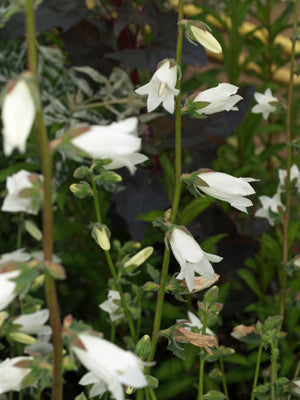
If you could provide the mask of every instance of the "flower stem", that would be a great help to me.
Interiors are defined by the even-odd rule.
[[[40,107],[36,114],[36,121],[42,167],[42,171],[44,179],[43,194],[43,243],[44,261],[52,261],[53,245],[53,223],[52,200],[52,163],[49,145],[41,107]],[[53,346],[53,368],[52,399],[58,400],[62,400],[62,349],[61,326],[57,297],[56,292],[55,281],[45,270],[45,290],[47,303],[50,314],[50,323],[52,328]],[[35,77],[38,85],[37,66],[36,36],[34,19],[33,0],[26,0],[26,21],[27,43],[27,50],[28,68]]]
[[[263,345],[263,340],[261,339],[258,351],[256,366],[255,373],[252,390],[251,399],[252,400],[256,399],[255,398],[254,391],[257,385],[259,375],[261,360]]]
[[[271,389],[271,396],[272,400],[276,400],[275,395],[275,383],[277,379],[277,369],[276,354],[275,347],[273,339],[270,344],[271,348]]]
[[[290,66],[290,73],[287,104],[286,123],[286,137],[287,149],[286,168],[287,172],[286,181],[286,197],[285,212],[283,226],[283,263],[286,265],[289,259],[289,242],[288,238],[289,228],[291,197],[291,179],[290,170],[292,162],[292,151],[291,142],[292,138],[291,131],[291,111],[293,91],[294,79],[295,50],[295,49],[298,20],[299,0],[295,0],[294,10],[293,33]],[[281,288],[280,315],[284,317],[285,310],[286,296],[287,274],[285,268],[282,268]],[[280,332],[281,326],[277,328]]]
[[[204,352],[204,350],[201,350],[200,355],[200,359],[199,378],[198,393],[197,400],[203,400],[204,379],[204,364],[205,362],[203,358]],[[203,325],[202,330],[202,335],[205,335],[206,333],[207,319],[207,310],[205,310],[205,312],[203,316],[203,322],[202,320]]]
[[[171,223],[174,223],[176,218],[180,198],[181,188],[181,183],[180,179],[181,173],[181,77],[179,76],[177,80],[176,88],[180,91],[179,92],[176,98],[175,109],[176,118],[175,123],[175,187],[173,197],[171,219]],[[170,249],[166,247],[165,249],[162,267],[161,279],[158,294],[152,334],[151,351],[146,361],[151,362],[154,358],[158,341],[158,335],[160,328],[163,306],[165,290],[168,274],[168,270],[170,258]],[[176,54],[176,63],[180,69],[181,64],[181,60],[183,37],[183,27],[178,23],[177,51]],[[183,0],[179,0],[178,22],[183,19]],[[149,372],[151,366],[149,366],[145,372]]]
[[[222,375],[222,380],[223,388],[226,400],[229,400],[229,396],[227,387],[226,378],[225,372],[224,365],[222,357],[220,357],[219,362],[220,363],[220,367]]]
[[[112,276],[114,280],[118,291],[120,295],[120,297],[128,323],[131,335],[135,343],[137,340],[136,333],[132,317],[126,300],[124,294],[121,284],[120,284],[118,275],[113,263],[109,250],[104,250],[104,252],[107,264],[109,267]],[[92,186],[94,202],[95,210],[96,214],[97,222],[101,224],[102,222],[98,192],[95,180],[92,171],[90,174],[90,178]]]

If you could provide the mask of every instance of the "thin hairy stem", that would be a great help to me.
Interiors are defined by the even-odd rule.
[[[42,111],[40,106],[36,114],[36,122],[39,145],[42,167],[42,171],[44,179],[43,188],[43,249],[45,261],[51,261],[53,252],[53,222],[52,199],[52,163],[50,149]],[[57,400],[62,400],[62,349],[61,326],[58,302],[56,292],[55,281],[45,270],[45,290],[47,303],[50,314],[50,323],[52,328],[53,348],[53,372],[52,399]],[[32,0],[26,0],[26,22],[27,44],[27,50],[28,68],[35,77],[38,83],[37,68],[36,34],[35,29],[33,4]]]
[[[201,350],[200,355],[200,359],[199,378],[198,393],[197,400],[203,400],[204,382],[204,366],[205,362],[203,358],[204,350]],[[205,335],[206,333],[207,321],[207,311],[205,310],[202,323],[203,324],[202,331],[202,335]]]
[[[261,339],[258,351],[256,366],[254,378],[253,385],[252,389],[251,400],[254,400],[255,398],[254,391],[257,385],[258,380],[259,376],[261,360],[263,345],[263,340]]]
[[[181,183],[180,179],[181,173],[181,77],[179,76],[177,80],[176,88],[180,91],[176,98],[175,109],[175,165],[175,187],[173,197],[171,219],[171,223],[175,223],[180,198],[181,188]],[[158,294],[152,334],[151,351],[147,360],[148,362],[153,361],[158,341],[158,336],[160,328],[163,307],[165,288],[167,282],[169,262],[170,260],[170,249],[166,247],[165,249],[162,267],[161,279]],[[183,27],[178,23],[177,51],[176,54],[176,63],[180,69],[181,64],[181,60],[183,37]],[[179,0],[178,22],[180,22],[183,18],[183,0]],[[148,366],[147,371],[149,372],[150,368]]]
[[[287,147],[286,168],[287,172],[286,181],[286,200],[283,227],[283,262],[286,266],[289,260],[289,237],[288,239],[290,217],[291,195],[291,177],[290,172],[292,161],[292,151],[291,142],[292,138],[291,129],[291,112],[293,91],[294,79],[295,50],[297,28],[298,22],[299,0],[295,0],[294,12],[293,33],[292,46],[290,64],[290,77],[289,81],[287,105],[286,122],[286,141]],[[286,296],[287,274],[285,268],[282,268],[281,287],[280,315],[284,317],[285,310]],[[277,329],[281,330],[281,326]]]
[[[124,294],[121,284],[120,285],[118,274],[114,266],[109,250],[104,250],[106,261],[116,285],[118,291],[120,295],[120,299],[127,319],[131,335],[134,342],[138,341],[137,340],[136,333],[132,317],[126,300]],[[99,200],[98,191],[94,178],[93,173],[90,173],[90,178],[92,186],[93,192],[94,204],[97,222],[101,224],[102,220],[100,208],[100,204]]]
[[[222,357],[219,360],[220,367],[222,375],[222,380],[223,388],[226,400],[229,400],[229,396],[227,387],[226,376],[225,372],[224,365]]]

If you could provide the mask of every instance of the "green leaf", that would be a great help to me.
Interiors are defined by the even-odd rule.
[[[203,399],[208,400],[223,400],[227,397],[222,393],[218,391],[212,390],[208,392],[203,396]]]
[[[270,390],[268,386],[264,385],[259,385],[261,386],[257,386],[255,390],[253,392],[258,400],[266,400],[268,394]]]
[[[88,400],[84,393],[83,392],[81,393],[80,394],[76,396],[74,400]]]
[[[160,272],[151,265],[152,264],[147,263],[147,273],[150,275],[154,282],[155,283],[158,285],[160,284]]]
[[[139,214],[137,217],[137,219],[144,221],[151,222],[155,220],[157,218],[163,218],[164,214],[164,211],[162,210],[151,210],[151,211],[144,213]]]
[[[181,213],[179,224],[182,225],[186,226],[211,204],[215,201],[211,198],[207,197],[197,197],[188,203],[188,204],[183,210]]]
[[[247,284],[258,297],[262,299],[264,296],[257,282],[257,280],[251,271],[250,271],[246,269],[240,269],[239,271],[238,269],[238,274]]]

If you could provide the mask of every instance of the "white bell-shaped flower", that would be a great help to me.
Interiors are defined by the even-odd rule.
[[[31,257],[30,255],[24,252],[24,249],[20,249],[9,253],[5,253],[0,256],[0,311],[6,308],[14,299],[17,295],[16,289],[17,285],[12,279],[18,277],[20,273],[19,269],[5,271],[3,268],[6,264],[24,262],[28,261]]]
[[[22,194],[27,188],[29,192],[33,188],[33,184],[30,178],[34,175],[32,173],[25,170],[21,170],[6,179],[6,186],[8,193],[4,200],[2,205],[1,210],[7,212],[25,212],[31,214],[38,214],[38,209],[34,205],[33,198],[30,194],[26,195]],[[40,175],[34,174],[40,181],[44,178]]]
[[[132,175],[136,169],[135,165],[145,161],[149,158],[138,152],[141,148],[141,138],[138,138],[137,126],[138,122],[137,117],[131,117],[119,122],[115,122],[106,126],[91,126],[88,131],[72,139],[71,142],[79,149],[83,151],[90,157],[94,159],[110,159],[113,161],[104,167],[108,169],[119,169],[117,168],[127,167]]]
[[[292,181],[295,185],[297,189],[298,192],[300,192],[300,173],[299,169],[296,164],[293,164],[291,168],[290,169],[290,181]],[[279,184],[278,191],[281,192],[285,190],[286,185],[285,181],[287,176],[287,171],[282,169],[279,169]]]
[[[154,74],[149,83],[135,90],[135,92],[141,95],[148,95],[147,104],[147,108],[148,112],[155,110],[161,103],[166,110],[167,111],[172,114],[174,113],[174,97],[178,96],[179,90],[175,88],[177,81],[177,65],[170,60],[164,60],[160,65],[157,70]]]
[[[11,391],[19,391],[23,388],[22,384],[25,378],[31,371],[31,369],[27,367],[23,367],[17,366],[23,363],[25,363],[32,360],[32,357],[16,357],[11,359],[7,358],[7,359],[0,363],[0,394],[5,393]]]
[[[115,300],[120,300],[120,295],[118,291],[113,290],[109,290],[108,297],[109,298],[98,306],[104,311],[109,313],[109,316],[112,322],[113,322],[119,319],[124,316],[124,313],[115,313],[119,310],[120,306],[116,304]]]
[[[24,153],[26,149],[26,143],[34,121],[36,110],[34,99],[27,83],[25,79],[21,78],[9,84],[2,105],[2,119],[3,127],[4,149],[4,155],[9,156],[14,149],[18,149],[21,153]]]
[[[220,262],[223,258],[203,251],[200,246],[190,234],[180,227],[174,227],[171,232],[170,243],[173,254],[179,264],[180,264],[181,270],[175,279],[185,280],[189,291],[193,291],[195,276],[195,272],[207,279],[211,280],[215,278],[215,274],[212,266],[210,262]]]
[[[52,331],[51,326],[44,325],[49,318],[49,309],[44,309],[28,314],[24,314],[14,319],[13,323],[22,326],[18,328],[18,331],[31,335],[33,334],[38,335],[50,335]]]
[[[238,111],[238,107],[234,106],[243,98],[240,95],[236,94],[238,90],[237,86],[227,83],[220,83],[217,87],[211,88],[201,92],[195,97],[193,101],[194,103],[201,102],[206,102],[211,103],[206,106],[195,110],[199,115],[207,115],[216,113],[224,111]]]
[[[262,207],[256,211],[255,216],[257,217],[266,218],[270,224],[270,225],[274,226],[276,217],[276,214],[285,210],[285,206],[282,204],[280,196],[280,192],[277,192],[273,197],[265,196],[259,196],[259,199],[262,205]]]
[[[92,335],[86,331],[78,335],[79,344],[75,341],[72,348],[77,357],[80,361],[90,372],[81,379],[80,383],[84,385],[92,383],[94,384],[90,394],[92,396],[101,394],[108,390],[115,400],[124,400],[124,393],[122,385],[130,386],[134,388],[141,388],[147,386],[147,382],[142,370],[143,368],[143,362],[135,355],[129,351],[124,350],[112,343],[100,337]]]
[[[253,203],[249,199],[244,197],[255,193],[254,189],[251,186],[248,182],[256,181],[256,179],[250,178],[237,178],[225,173],[212,171],[208,172],[199,173],[198,177],[205,182],[208,186],[197,186],[200,191],[213,197],[217,199],[225,201],[230,203],[231,205],[239,210],[247,213],[246,207],[250,207]]]
[[[278,102],[277,98],[273,96],[271,91],[268,87],[264,93],[265,94],[256,92],[254,95],[254,97],[257,103],[252,109],[251,112],[254,113],[259,114],[257,113],[262,113],[265,120],[268,119],[270,113],[274,112],[276,109],[276,107],[270,103]]]

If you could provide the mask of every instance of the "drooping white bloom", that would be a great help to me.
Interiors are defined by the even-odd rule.
[[[7,358],[7,359],[0,363],[0,394],[5,393],[11,391],[19,391],[23,388],[22,383],[27,375],[31,372],[30,368],[15,366],[20,363],[32,360],[32,357],[16,357],[11,359]]]
[[[238,111],[238,107],[234,106],[243,98],[237,94],[238,87],[234,85],[227,83],[220,83],[217,87],[211,88],[199,93],[193,100],[194,103],[199,102],[207,102],[211,103],[202,108],[196,110],[197,113],[201,115],[205,114],[206,115],[217,113],[223,111]]]
[[[14,271],[5,272],[1,272],[0,270],[0,311],[1,311],[7,307],[14,299],[17,295],[16,290],[15,292],[16,286],[16,282],[15,282],[10,279],[19,277],[20,271],[18,270],[12,270]]]
[[[300,191],[300,172],[298,168],[295,164],[293,164],[290,170],[290,181],[296,182],[295,183],[295,185],[299,193]],[[285,190],[284,187],[286,186],[285,181],[285,180],[287,176],[287,171],[282,169],[280,169],[279,172],[279,181],[280,181],[278,189],[279,192],[283,192]]]
[[[4,264],[13,263],[11,262],[19,263],[28,261],[31,257],[31,255],[25,252],[24,253],[24,248],[22,248],[12,252],[3,254],[0,257],[0,266],[3,266]]]
[[[115,300],[120,300],[120,295],[118,291],[113,290],[109,290],[108,297],[108,299],[99,305],[100,308],[105,311],[109,313],[109,316],[112,322],[116,321],[124,316],[124,313],[116,313],[116,311],[118,311],[120,307],[118,304],[116,304]]]
[[[22,326],[18,328],[18,332],[22,332],[30,335],[34,334],[39,335],[50,335],[52,331],[51,326],[44,325],[49,318],[49,309],[45,309],[32,313],[28,314],[24,314],[14,319],[13,323]]]
[[[251,186],[248,182],[256,181],[252,178],[242,178],[244,177],[237,178],[225,173],[210,171],[212,172],[205,172],[198,174],[198,177],[205,182],[209,186],[197,186],[199,190],[217,199],[225,201],[230,203],[231,205],[239,210],[247,213],[246,207],[250,207],[253,203],[249,199],[244,197],[255,193],[254,189]]]
[[[143,162],[147,160],[147,157],[139,152],[141,148],[141,138],[138,138],[137,126],[138,122],[137,118],[131,117],[119,122],[115,122],[106,126],[91,126],[88,131],[76,137],[71,140],[72,144],[86,153],[92,158],[97,159],[112,159],[111,163],[104,167],[108,169],[117,169],[126,166],[132,174],[135,172],[135,165]]]
[[[25,170],[21,170],[6,179],[6,186],[8,193],[3,202],[1,209],[2,211],[11,212],[25,212],[36,215],[39,211],[35,208],[33,208],[33,202],[32,197],[28,196],[23,197],[21,192],[25,189],[33,189],[33,184],[30,179],[32,173]],[[42,176],[38,175],[39,179],[42,180]]]
[[[210,280],[214,279],[215,274],[210,262],[220,262],[223,258],[203,251],[200,246],[191,235],[179,227],[176,227],[172,229],[170,241],[171,248],[174,256],[180,265],[181,269],[180,273],[175,278],[181,280],[185,279],[189,291],[192,291],[194,286],[195,273],[196,273]]]
[[[254,97],[258,104],[257,104],[251,109],[252,113],[262,113],[265,120],[269,117],[269,114],[275,111],[276,107],[269,103],[274,102],[278,102],[278,99],[272,95],[271,89],[267,88],[264,94],[256,92],[254,95]]]
[[[49,354],[53,349],[53,346],[51,342],[50,344],[51,335],[52,334],[48,335],[38,335],[35,343],[26,346],[24,350],[27,353],[32,352],[36,352],[45,355]]]
[[[77,336],[82,345],[80,347],[74,343],[72,348],[77,357],[80,361],[90,372],[83,377],[80,382],[84,385],[94,383],[94,385],[90,394],[92,396],[103,393],[107,390],[111,393],[112,397],[116,400],[124,400],[124,394],[122,385],[130,386],[134,388],[141,388],[147,386],[147,381],[142,371],[143,363],[138,357],[129,351],[124,350],[102,338],[92,335],[87,332],[83,332]]]
[[[179,90],[175,88],[177,80],[177,66],[172,64],[170,60],[166,60],[166,61],[162,63],[154,74],[149,83],[135,90],[135,92],[141,95],[148,95],[147,104],[147,109],[149,113],[154,110],[162,103],[163,107],[170,113],[174,113],[174,97],[178,95]]]
[[[262,208],[258,209],[255,214],[256,217],[266,218],[270,224],[270,225],[274,226],[275,222],[275,216],[273,216],[270,212],[277,214],[280,210],[283,211],[285,210],[285,206],[282,203],[280,197],[280,193],[277,192],[273,197],[265,196],[260,196],[259,199],[262,205]]]
[[[0,269],[0,311],[6,308],[14,299],[17,295],[15,290],[17,286],[15,281],[10,280],[18,277],[20,273],[19,269],[8,271],[3,271],[3,273]],[[6,253],[1,255],[0,260],[0,268],[2,267],[6,264],[13,263],[25,262],[29,260],[31,256],[23,251],[25,249],[20,249],[10,253]]]
[[[4,98],[2,106],[2,119],[3,127],[4,149],[4,155],[9,156],[16,147],[21,153],[25,153],[27,139],[29,135],[34,121],[36,110],[35,104],[28,86],[24,79],[20,79],[10,85]]]

